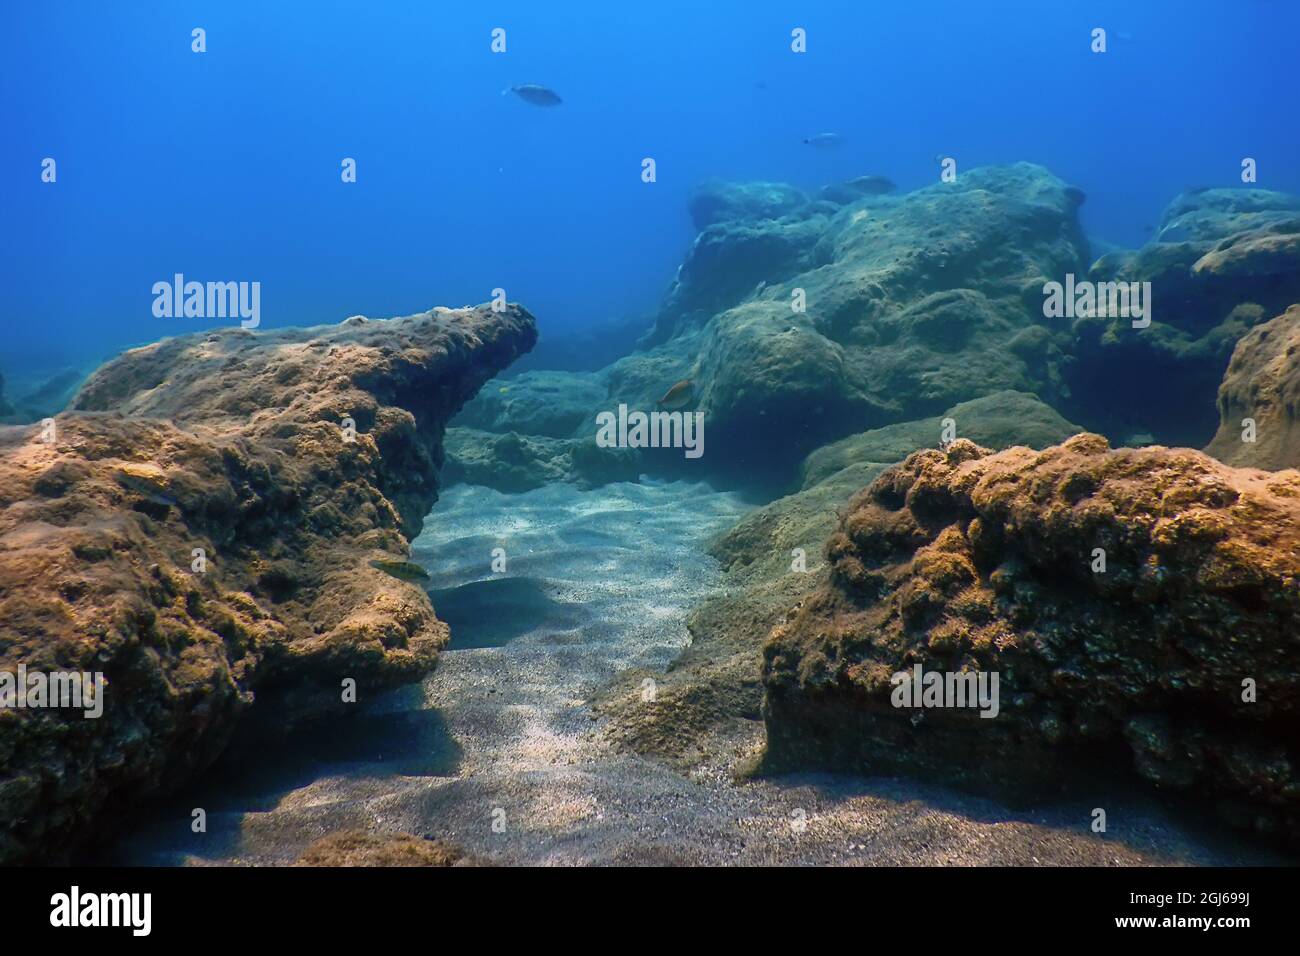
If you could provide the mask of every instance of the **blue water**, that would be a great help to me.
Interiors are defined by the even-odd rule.
[[[906,190],[936,179],[935,154],[957,157],[961,168],[1026,159],[1042,163],[1089,194],[1082,215],[1090,235],[1139,245],[1169,198],[1188,185],[1236,185],[1242,156],[1258,160],[1261,187],[1300,192],[1300,126],[1295,122],[1294,65],[1300,4],[1265,0],[813,2],[500,3],[15,2],[0,9],[0,94],[3,98],[0,204],[4,227],[1,368],[98,358],[123,346],[208,326],[212,320],[153,317],[151,286],[180,272],[190,279],[260,281],[263,328],[483,302],[497,286],[538,315],[543,334],[652,312],[693,236],[684,205],[691,186],[710,176],[785,180],[808,188],[863,173],[885,173]],[[499,94],[505,86],[544,83],[565,99],[558,109],[539,109]],[[801,139],[831,129],[846,137],[840,151],[813,151]],[[1109,29],[1108,53],[1089,52],[1090,30]],[[790,52],[793,27],[807,29],[808,53]],[[56,184],[39,181],[43,157],[58,161]],[[357,160],[358,182],[340,182],[342,158]],[[506,29],[507,53],[490,52],[492,28]],[[192,28],[207,30],[207,53],[191,52]],[[656,159],[658,182],[641,182],[642,158]]]

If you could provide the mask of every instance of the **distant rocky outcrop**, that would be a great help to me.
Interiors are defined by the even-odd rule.
[[[795,187],[783,183],[761,182],[731,182],[715,179],[702,184],[693,191],[688,202],[688,210],[695,229],[700,232],[715,224],[741,221],[752,221],[781,218],[797,211],[808,202],[807,196]]]
[[[1218,394],[1220,428],[1205,451],[1229,464],[1274,470],[1300,467],[1300,426],[1296,423],[1300,410],[1300,305],[1292,305],[1286,312],[1251,330],[1237,344]]]
[[[49,860],[143,799],[187,783],[217,757],[255,698],[268,727],[343,711],[344,680],[354,680],[361,695],[421,676],[448,638],[406,556],[437,494],[445,422],[488,380],[534,343],[533,317],[517,305],[506,309],[440,310],[383,322],[354,317],[339,325],[255,333],[236,328],[170,339],[128,352],[91,375],[50,435],[39,427],[0,429],[0,670],[103,672],[107,682],[99,720],[65,709],[0,709],[0,861]]]
[[[819,199],[839,205],[850,204],[868,196],[881,195],[895,191],[896,185],[886,177],[874,174],[856,177],[841,183],[832,184],[824,187],[818,193]]]
[[[447,462],[442,474],[445,481],[482,485],[507,493],[531,490],[552,482],[567,481],[588,489],[618,481],[636,481],[640,474],[640,457],[635,449],[601,448],[595,443],[595,432],[579,438],[556,438],[543,435],[529,435],[511,431],[499,433],[469,428],[448,428],[446,440]]]
[[[606,373],[611,399],[647,409],[674,380],[692,379],[711,434],[703,468],[788,481],[791,468],[813,449],[857,431],[932,416],[956,404],[1003,390],[1026,391],[1053,405],[1063,399],[1070,331],[1063,323],[1043,317],[1043,283],[1085,268],[1088,251],[1076,218],[1081,193],[1035,165],[974,169],[954,181],[898,196],[884,195],[885,183],[866,176],[860,196],[836,195],[848,203],[815,202],[729,203],[724,208],[742,211],[756,205],[769,215],[731,213],[708,219],[683,262],[645,349],[614,364]]]
[[[608,388],[600,374],[557,371],[529,371],[494,383],[480,392],[453,421],[454,426],[499,433],[514,432],[527,435],[562,439],[574,437],[582,430],[594,437],[596,414],[608,405]]]
[[[1034,164],[972,169],[956,179],[897,196],[881,176],[864,176],[828,187],[815,199],[792,187],[771,183],[706,183],[692,197],[691,212],[698,231],[641,347],[597,372],[519,376],[499,395],[488,389],[456,425],[535,439],[589,437],[596,413],[623,405],[648,412],[674,382],[693,381],[692,411],[704,412],[708,436],[704,458],[690,463],[671,450],[643,452],[641,469],[654,474],[728,477],[781,493],[797,478],[793,468],[814,450],[858,432],[933,417],[949,407],[1002,391],[1022,391],[1119,443],[1204,444],[1214,432],[1214,395],[1238,339],[1300,299],[1300,197],[1250,188],[1191,190],[1171,202],[1152,241],[1137,251],[1110,248],[1093,263],[1076,215],[1084,194]],[[1080,282],[1151,282],[1151,326],[1133,329],[1131,317],[1048,318],[1044,313],[1046,282],[1063,282],[1071,274]]]
[[[1300,608],[1300,474],[1233,469],[1193,450],[1158,448],[1111,450],[1101,436],[1083,434],[1040,452],[1018,447],[994,454],[966,440],[910,456],[854,498],[827,546],[828,580],[775,628],[764,653],[764,712],[768,770],[815,767],[867,773],[908,773],[1024,801],[1053,790],[1079,766],[1130,766],[1164,791],[1198,793],[1236,823],[1295,839],[1300,836],[1300,777],[1294,730],[1300,707],[1300,678],[1294,665]],[[920,666],[924,672],[999,674],[1000,709],[991,720],[968,708],[909,709],[893,705],[891,676]]]
[[[1215,431],[1214,396],[1237,342],[1247,332],[1300,300],[1300,197],[1266,190],[1238,188],[1197,190],[1180,195],[1167,207],[1154,240],[1135,252],[1111,253],[1095,261],[1086,277],[1093,282],[1151,282],[1152,320],[1148,328],[1134,328],[1129,317],[1088,317],[1074,320],[1074,360],[1067,375],[1072,396],[1061,409],[1087,426],[1114,436],[1146,431],[1165,444],[1203,445]]]
[[[30,374],[25,375],[21,385],[10,382],[9,401],[0,396],[0,425],[11,424],[27,424],[55,415],[66,407],[90,370],[69,367],[50,374],[34,376]]]

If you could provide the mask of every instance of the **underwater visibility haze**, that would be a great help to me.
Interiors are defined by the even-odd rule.
[[[1290,866],[1300,851],[1300,423],[1300,140],[1293,75],[1300,7],[1284,2],[761,3],[13,3],[0,11],[5,298],[0,368],[0,863],[128,866],[445,866],[449,865]]]

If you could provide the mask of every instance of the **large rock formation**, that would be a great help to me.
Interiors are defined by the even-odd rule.
[[[1300,785],[1294,729],[1300,712],[1300,677],[1295,666],[1300,614],[1300,474],[1231,469],[1196,451],[1161,448],[1110,450],[1101,436],[1083,434],[1042,452],[1016,447],[996,454],[961,439],[945,450],[920,451],[882,475],[853,501],[827,546],[828,581],[774,629],[764,654],[765,713],[769,769],[816,766],[873,773],[906,772],[1021,799],[1056,786],[1090,756],[1117,766],[1120,753],[1147,779],[1169,791],[1191,791],[1214,800],[1234,821],[1300,838]],[[918,665],[926,672],[998,674],[999,714],[988,720],[977,709],[895,707],[891,677]]]
[[[1292,305],[1285,313],[1253,329],[1239,341],[1219,389],[1218,400],[1220,427],[1206,451],[1228,464],[1273,470],[1300,467],[1300,427],[1296,424],[1300,410],[1300,305]]]
[[[38,427],[0,430],[0,670],[103,672],[107,682],[98,720],[69,709],[0,709],[0,861],[47,860],[142,798],[180,786],[212,762],[255,697],[267,725],[344,710],[342,683],[352,678],[362,694],[426,673],[447,637],[406,553],[436,497],[444,424],[483,384],[535,342],[533,317],[515,305],[498,315],[487,308],[435,311],[388,321],[350,319],[338,326],[256,333],[233,329],[169,339],[126,353],[91,376],[51,434]]]
[[[1121,438],[1129,432],[1145,432],[1166,443],[1202,446],[1215,431],[1213,398],[1238,338],[1300,299],[1300,197],[1264,190],[1239,188],[1198,190],[1180,195],[1167,207],[1154,240],[1136,252],[1103,255],[1090,269],[1087,278],[1093,281],[1151,282],[1152,322],[1148,328],[1134,328],[1129,317],[1084,317],[1073,322],[1075,358],[1068,375],[1072,396],[1062,411],[1084,425]]]
[[[594,373],[525,376],[485,393],[458,425],[529,438],[590,439],[595,414],[622,404],[648,412],[671,385],[686,378],[695,383],[691,410],[704,412],[708,436],[704,458],[687,462],[673,450],[645,451],[640,466],[645,472],[696,477],[705,471],[786,492],[799,462],[817,448],[861,431],[928,418],[961,403],[1006,390],[1030,393],[1070,418],[1125,443],[1204,444],[1214,432],[1214,393],[1240,336],[1300,299],[1300,198],[1265,190],[1217,189],[1188,192],[1172,201],[1152,242],[1138,251],[1110,250],[1093,263],[1076,215],[1084,195],[1036,165],[1022,164],[965,171],[958,179],[895,197],[882,177],[860,177],[815,200],[780,184],[707,184],[692,197],[692,214],[699,229],[641,349]],[[1043,286],[1072,274],[1081,282],[1151,282],[1153,322],[1136,330],[1125,317],[1047,318]],[[525,456],[556,465],[538,470],[574,475],[562,461],[565,451],[536,440]],[[480,440],[473,449],[491,456]]]
[[[822,444],[862,430],[932,416],[960,402],[1008,389],[1032,393],[1051,404],[1062,398],[1069,329],[1043,316],[1043,283],[1084,268],[1088,253],[1075,213],[1083,195],[1035,165],[979,169],[900,197],[866,192],[843,207],[827,201],[767,203],[746,219],[743,202],[713,204],[728,210],[726,218],[710,217],[684,260],[645,349],[617,363],[607,371],[610,400],[648,409],[673,381],[691,378],[710,432],[705,468],[784,480],[800,459]]]

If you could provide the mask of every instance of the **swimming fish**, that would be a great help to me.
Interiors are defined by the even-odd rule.
[[[687,379],[678,382],[671,387],[656,404],[658,407],[670,410],[675,410],[683,408],[690,404],[694,397],[694,384],[692,380]]]
[[[163,493],[165,479],[151,474],[122,470],[117,476],[118,482],[123,488],[140,495],[147,501],[152,504],[163,507],[172,507],[177,505],[177,501]]]
[[[843,137],[839,134],[834,132],[824,132],[804,139],[802,143],[818,148],[837,148],[843,145],[844,141]]]
[[[503,96],[512,92],[527,103],[538,106],[559,106],[563,101],[553,90],[536,84],[523,84],[512,86],[501,92]]]
[[[371,566],[400,580],[411,581],[428,580],[431,576],[421,567],[411,562],[394,560],[371,560]]]

